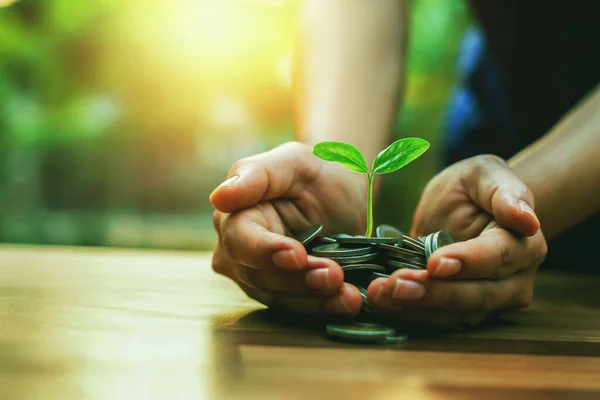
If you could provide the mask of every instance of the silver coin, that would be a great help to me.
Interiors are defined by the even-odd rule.
[[[326,327],[327,334],[331,337],[353,341],[374,342],[384,341],[387,338],[396,334],[394,329],[383,325],[363,323],[354,323],[349,325],[343,325],[331,324]]]
[[[402,241],[402,245],[405,247],[418,251],[424,252],[425,248],[424,244],[418,240],[416,240],[408,236],[403,236]]]
[[[397,261],[400,261],[413,264],[422,266],[426,266],[427,260],[424,256],[415,257],[411,256],[407,256],[397,253],[389,253],[388,256],[389,259]]]
[[[441,231],[434,233],[427,236],[425,244],[425,249],[426,257],[428,260],[432,253],[433,253],[440,248],[446,245],[454,243],[454,241],[448,233]]]
[[[368,303],[367,293],[367,289],[363,286],[359,285],[355,285],[361,294],[363,306],[362,305],[361,311],[364,311],[372,316],[376,317],[380,317],[377,313]]]
[[[341,246],[337,243],[333,244],[328,244],[322,245],[315,247],[311,250],[311,254],[320,257],[337,257],[358,256],[367,254],[371,253],[372,247],[352,248],[345,248]]]
[[[405,268],[419,270],[423,270],[427,268],[425,267],[427,266],[418,264],[399,261],[392,260],[388,260],[387,263],[388,265],[397,269]]]
[[[361,264],[352,264],[342,265],[341,267],[344,272],[358,271],[373,272],[384,272],[387,270],[384,266],[376,264],[368,264],[365,263]]]
[[[327,236],[323,236],[325,237],[321,237],[318,239],[322,241],[322,242],[330,244],[337,243],[337,240],[335,238]]]
[[[388,250],[388,255],[395,254],[393,253],[402,254],[409,257],[422,257],[423,253],[421,251],[417,251],[397,246],[385,244],[379,244],[375,246],[381,249]]]
[[[429,259],[433,251],[432,250],[432,241],[434,234],[430,234],[428,235],[427,235],[424,243],[425,245],[425,255],[427,259]]]
[[[313,240],[319,235],[323,229],[323,224],[318,224],[310,227],[300,232],[293,235],[293,237],[305,246]]]
[[[381,237],[369,237],[369,238],[362,236],[356,236],[354,237],[338,237],[336,242],[343,244],[352,244],[357,245],[372,244],[372,245],[384,243],[385,244],[392,244],[397,243],[397,238]]]
[[[393,226],[385,224],[382,224],[376,227],[376,236],[380,238],[389,238],[389,237],[397,239],[402,238],[403,234],[403,232]]]
[[[330,237],[336,240],[340,238],[351,238],[355,237],[352,235],[342,233],[338,233],[336,234],[330,235]]]
[[[432,252],[434,252],[438,249],[444,246],[454,243],[454,241],[452,237],[447,233],[443,231],[440,231],[435,233],[433,238],[432,241]]]
[[[408,340],[408,336],[406,335],[393,335],[395,336],[390,336],[385,339],[383,343],[389,345],[394,345],[404,343]]]
[[[372,275],[372,280],[376,279],[377,278],[389,278],[390,276],[389,274],[385,273],[373,272]]]
[[[332,260],[336,262],[341,265],[356,264],[365,263],[374,260],[378,257],[379,253],[371,253],[366,255],[343,257],[344,256],[336,257],[328,257]]]

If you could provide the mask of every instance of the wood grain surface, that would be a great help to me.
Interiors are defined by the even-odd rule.
[[[260,305],[248,299],[233,283],[212,273],[209,253],[191,253],[52,247],[0,246],[0,399],[295,399],[299,398],[350,399],[497,399],[600,398],[600,276],[539,272],[534,305],[525,310],[509,313],[493,324],[469,333],[413,337],[395,346],[353,345],[327,340],[321,326],[298,321],[286,324]]]

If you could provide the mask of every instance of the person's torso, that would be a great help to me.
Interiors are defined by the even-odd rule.
[[[468,0],[480,26],[468,32],[461,51],[461,79],[451,101],[445,125],[445,165],[478,154],[489,153],[508,158],[549,131],[559,119],[600,82],[600,0],[549,1],[533,0]],[[598,271],[595,252],[596,233],[600,227],[600,212],[593,217],[550,242],[546,267]]]

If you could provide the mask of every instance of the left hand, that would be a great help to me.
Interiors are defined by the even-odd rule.
[[[445,329],[471,327],[502,311],[524,307],[531,304],[535,272],[546,256],[547,246],[534,210],[534,199],[531,192],[500,158],[486,155],[468,159],[452,165],[431,180],[424,191],[414,216],[411,236],[415,237],[442,230],[447,232],[458,242],[441,248],[429,258],[426,271],[397,270],[388,278],[377,278],[368,288],[369,303],[382,313],[401,323],[424,327]]]

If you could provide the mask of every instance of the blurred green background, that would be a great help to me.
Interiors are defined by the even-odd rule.
[[[191,249],[212,249],[216,241],[211,222],[212,209],[207,196],[219,184],[234,161],[292,139],[292,94],[290,86],[291,51],[298,1],[272,0],[91,0],[83,2],[68,0],[0,0],[0,242]],[[420,192],[437,167],[437,143],[448,97],[454,84],[456,60],[460,38],[471,21],[466,7],[461,0],[413,0],[411,10],[411,38],[408,68],[408,88],[395,136],[420,136],[432,141],[432,149],[421,159],[400,172],[385,177],[375,218],[407,229]]]

